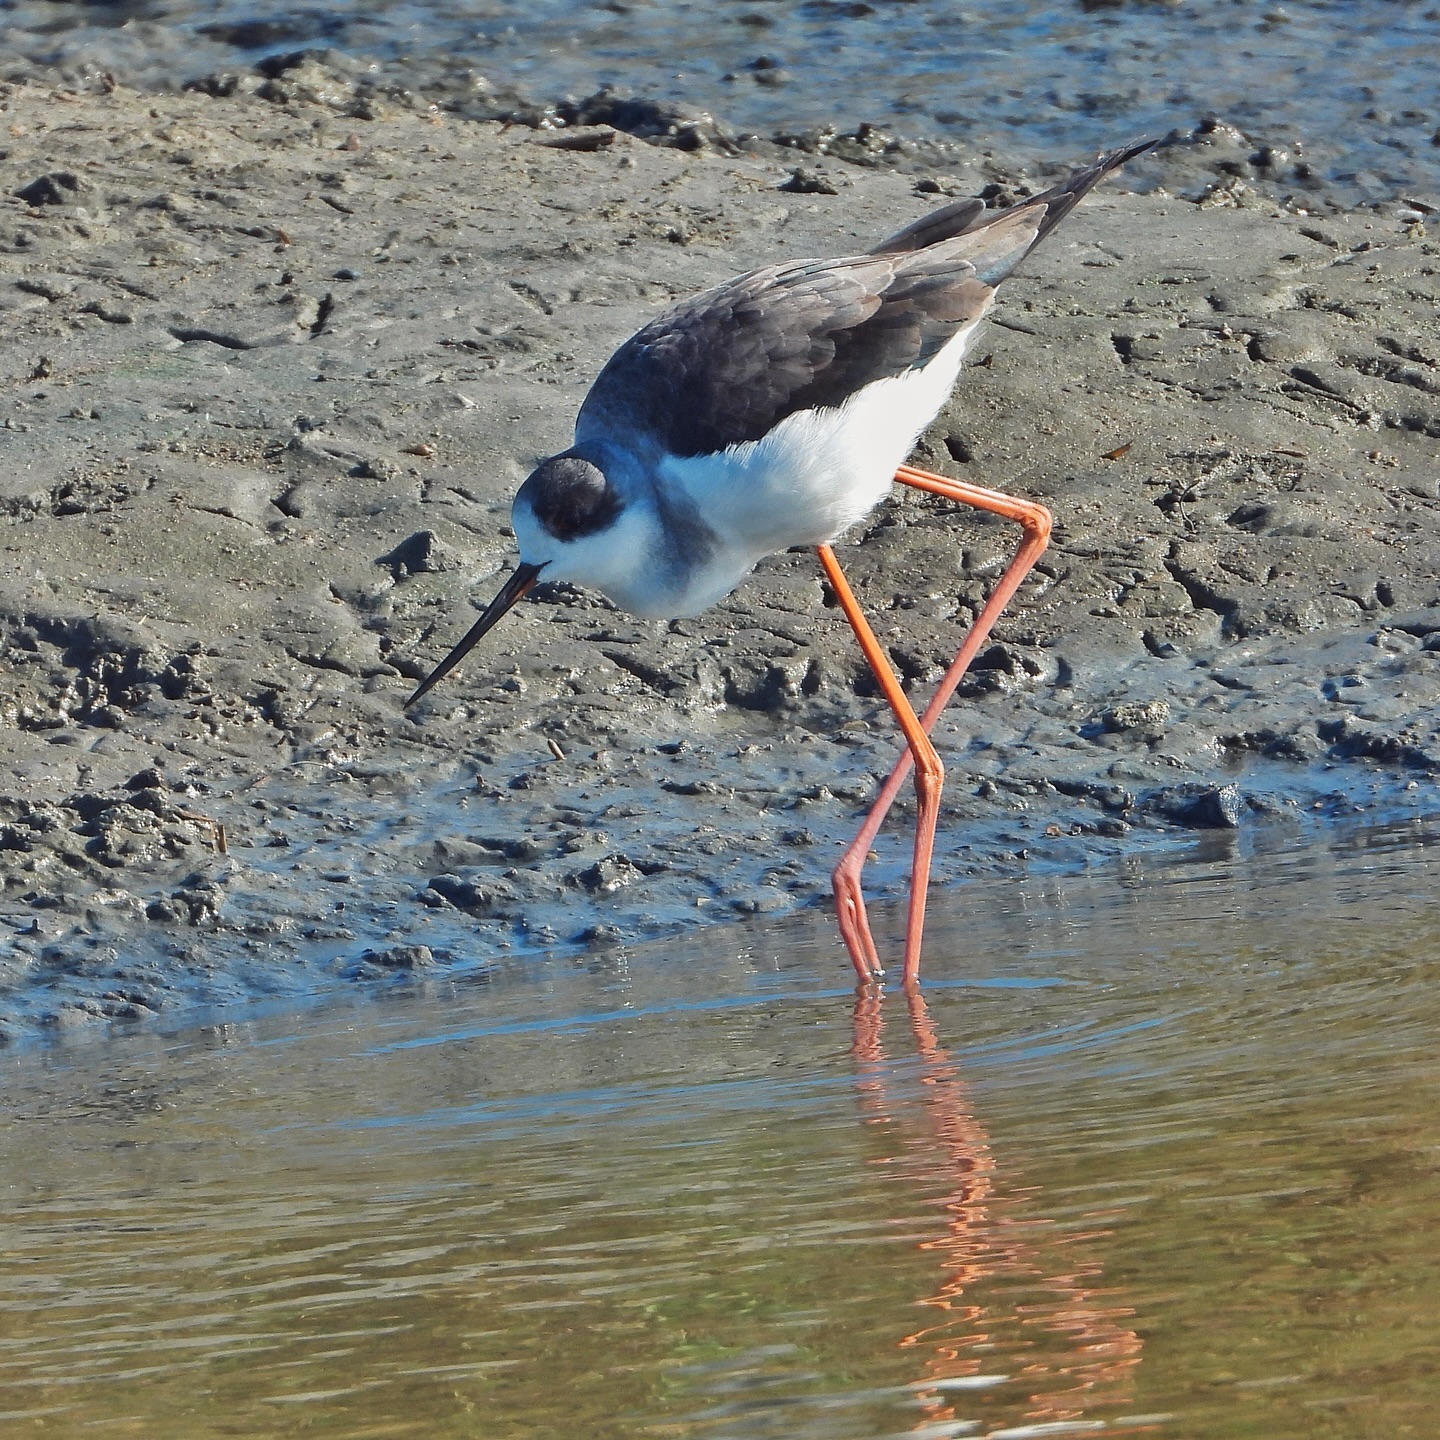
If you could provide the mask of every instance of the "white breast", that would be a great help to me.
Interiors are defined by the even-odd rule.
[[[830,543],[867,514],[887,493],[895,472],[948,398],[975,324],[957,333],[924,369],[877,381],[850,396],[840,408],[797,411],[762,439],[733,446],[717,454],[664,461],[659,482],[688,496],[720,542],[710,560],[694,573],[682,613],[693,615],[727,594],[766,555],[794,546]]]

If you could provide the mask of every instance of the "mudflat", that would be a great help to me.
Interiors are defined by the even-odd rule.
[[[0,1036],[141,1019],[169,1006],[308,994],[331,984],[475,973],[525,949],[605,946],[812,903],[898,747],[892,724],[809,554],[780,554],[713,612],[667,625],[633,620],[591,593],[544,586],[413,714],[401,703],[499,585],[513,558],[508,499],[538,457],[563,448],[587,385],[612,349],[668,300],[777,259],[858,251],[955,193],[1015,199],[1047,183],[989,158],[941,174],[711,143],[700,129],[660,146],[603,123],[555,130],[334,101],[320,75],[270,96],[61,92],[37,83],[0,86],[0,370],[6,389],[0,432]],[[937,880],[1032,862],[1080,864],[1177,828],[1287,824],[1365,804],[1433,810],[1440,686],[1440,250],[1420,205],[1307,213],[1234,180],[1236,138],[1215,126],[1149,161],[1144,195],[1119,178],[1091,197],[1005,288],[949,407],[918,447],[915,463],[1051,505],[1055,538],[937,733],[949,776]],[[1003,524],[909,492],[895,494],[839,554],[916,697],[938,677],[1016,539]],[[877,896],[904,881],[903,839],[872,870]]]

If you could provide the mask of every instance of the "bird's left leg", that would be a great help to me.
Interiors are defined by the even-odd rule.
[[[1045,548],[1053,522],[1049,510],[1036,503],[902,465],[894,478],[903,483],[1012,520],[1022,527],[1023,537],[1007,568],[972,625],[959,650],[919,721],[927,736],[1004,609]],[[863,976],[881,974],[876,948],[869,928],[861,888],[861,873],[873,842],[909,771],[915,749],[907,744],[856,837],[837,865],[832,876],[841,928],[853,962]],[[907,931],[903,978],[908,986],[918,979],[922,933],[914,926],[915,885],[922,882],[918,872],[912,881],[911,923]]]
[[[830,545],[818,545],[815,550],[874,675],[904,735],[915,774],[918,814],[915,836],[907,935],[915,941],[918,969],[918,941],[923,929],[932,853],[944,768],[870,625],[863,614]],[[883,974],[864,913],[863,901],[857,906],[849,904],[836,885],[838,923],[861,983],[873,982]]]

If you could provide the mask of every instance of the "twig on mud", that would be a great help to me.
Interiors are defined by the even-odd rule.
[[[177,811],[179,817],[188,822],[209,827],[212,831],[213,841],[217,853],[225,856],[228,852],[225,827],[222,823],[208,816],[186,811]]]

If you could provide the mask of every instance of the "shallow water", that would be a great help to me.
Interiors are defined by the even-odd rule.
[[[1018,155],[1071,159],[1145,133],[1161,135],[1217,113],[1262,143],[1301,150],[1352,199],[1390,199],[1397,188],[1440,191],[1440,153],[1430,141],[1440,120],[1434,89],[1434,58],[1440,47],[1440,9],[1428,0],[1236,0],[1223,4],[1095,0],[1000,0],[960,8],[944,0],[785,4],[770,0],[731,0],[718,6],[687,0],[622,0],[578,6],[566,0],[406,0],[380,6],[337,0],[298,7],[275,0],[141,0],[79,5],[55,0],[6,0],[0,7],[0,42],[28,56],[113,72],[130,83],[169,84],[301,46],[329,46],[391,64],[412,84],[472,83],[459,72],[475,72],[503,90],[518,86],[537,102],[590,93],[603,83],[710,110],[741,131],[771,132],[832,122],[845,129],[867,122]]]
[[[943,894],[934,920],[924,1007],[895,994],[852,1013],[833,939],[819,916],[729,929],[601,961],[514,964],[483,983],[276,1020],[28,1053],[4,1062],[0,1413],[7,1435],[797,1437],[1106,1434],[1287,1437],[1427,1435],[1440,1388],[1433,1365],[1440,1273],[1435,1244],[1440,928],[1430,912],[1440,865],[1419,825],[1257,856],[1224,839],[1181,860]]]

